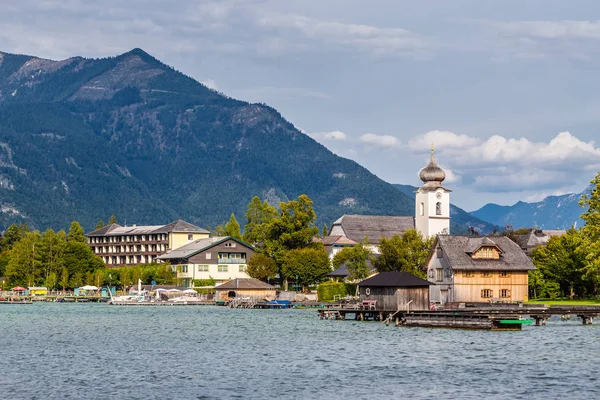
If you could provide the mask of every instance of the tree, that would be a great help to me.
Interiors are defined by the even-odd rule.
[[[21,229],[20,227],[12,223],[6,230],[3,235],[0,248],[4,251],[10,250],[15,243],[22,238]]]
[[[227,236],[226,230],[224,225],[220,224],[219,225],[218,224],[212,232],[211,231],[212,236],[218,236],[216,237],[223,236]]]
[[[255,196],[248,205],[248,209],[246,215],[247,224],[245,225],[243,239],[250,244],[261,247],[266,239],[266,230],[268,225],[278,214],[277,210],[266,201],[262,202],[259,197]]]
[[[115,216],[116,215],[111,215],[109,218],[108,224],[110,225],[111,224],[117,224],[117,220]]]
[[[329,232],[329,230],[327,225],[326,222],[323,226],[321,236],[323,237],[328,236]]]
[[[350,255],[346,263],[349,275],[348,276],[348,280],[352,281],[361,280],[367,277],[371,272],[368,263],[371,257],[371,251],[368,247],[368,241],[367,240],[358,243],[356,246],[350,248]]]
[[[240,225],[236,219],[234,213],[232,213],[230,219],[225,226],[225,236],[230,236],[237,239],[241,240],[242,236],[240,230]]]
[[[69,272],[67,268],[63,266],[61,274],[60,283],[62,287],[63,292],[65,291],[67,286],[68,286],[69,280]]]
[[[44,279],[48,280],[51,274],[59,275],[57,274],[62,270],[64,253],[67,245],[66,240],[66,233],[62,230],[56,233],[51,229],[47,229],[42,235],[40,244],[41,260],[42,271]]]
[[[382,238],[379,245],[380,256],[374,260],[374,266],[378,272],[395,271],[400,271],[410,273],[421,278],[426,279],[426,268],[425,264],[433,243],[434,238],[425,239],[419,232],[414,229],[409,229],[400,236],[395,234],[391,239]]]
[[[582,230],[583,236],[583,240],[579,251],[584,257],[584,263],[583,272],[586,278],[590,279],[593,283],[594,287],[594,293],[598,295],[598,286],[600,283],[600,171],[591,182],[592,186],[589,195],[584,194],[580,200],[580,206],[586,208],[586,211],[581,215],[581,219],[586,223]]]
[[[324,278],[326,274],[330,272],[330,267],[329,258],[324,249],[302,248],[288,251],[283,261],[282,270],[283,274],[288,277],[297,279],[298,284],[305,288],[310,285],[321,282]]]
[[[33,286],[36,284],[36,280],[41,276],[40,271],[41,262],[40,245],[41,238],[39,232],[26,232],[24,236],[17,242],[13,246],[8,264],[6,268],[6,277],[10,285]]]
[[[95,228],[96,230],[100,229],[104,227],[104,223],[102,219],[100,219],[97,224]]]
[[[258,253],[254,253],[252,257],[248,260],[247,269],[246,271],[250,277],[264,281],[266,281],[270,278],[272,279],[276,277],[278,270],[276,262],[272,259],[262,254]]]
[[[583,237],[581,231],[573,229],[569,229],[564,235],[551,237],[548,241],[546,246],[539,246],[532,253],[531,257],[536,267],[541,273],[545,285],[541,287],[542,290],[553,283],[558,285],[561,295],[573,297],[577,294],[581,295],[586,291],[582,271],[585,266],[585,255],[581,253],[580,249],[583,242]]]
[[[82,227],[77,221],[73,221],[70,226],[69,231],[67,235],[67,240],[69,243],[74,242],[81,243],[85,244],[86,242],[85,233]]]

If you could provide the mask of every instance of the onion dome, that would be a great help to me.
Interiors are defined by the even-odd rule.
[[[444,180],[446,176],[444,171],[436,164],[434,156],[434,150],[432,146],[431,158],[428,165],[419,172],[419,177],[425,184],[425,186],[430,186],[439,187]]]

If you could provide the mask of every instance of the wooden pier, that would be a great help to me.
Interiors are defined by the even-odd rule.
[[[448,309],[425,311],[410,311],[402,310],[392,311],[368,309],[357,304],[347,305],[341,304],[318,310],[320,319],[328,319],[341,320],[352,319],[360,321],[381,321],[388,325],[393,322],[395,326],[472,329],[499,330],[520,330],[524,324],[530,324],[535,321],[535,326],[545,326],[548,318],[554,315],[560,316],[564,319],[573,316],[581,319],[583,325],[592,324],[594,318],[600,316],[600,306],[527,306],[519,305],[496,307],[492,306],[471,308]]]

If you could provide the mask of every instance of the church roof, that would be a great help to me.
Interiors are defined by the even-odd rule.
[[[475,270],[524,271],[536,269],[531,260],[520,247],[517,243],[513,242],[509,237],[501,236],[491,238],[483,237],[474,237],[454,235],[438,235],[435,242],[427,263],[428,265],[431,258],[436,255],[435,248],[440,247],[442,248],[443,255],[450,267],[456,270]],[[485,245],[489,245],[489,241],[502,250],[501,254],[499,259],[472,258],[473,251]]]
[[[396,235],[401,235],[408,230],[415,228],[414,216],[378,216],[356,215],[344,215],[332,224],[331,233],[335,235],[342,234],[346,237],[358,243],[368,237],[369,243],[379,245],[381,238],[390,238]]]
[[[432,150],[429,164],[421,170],[419,174],[419,178],[423,181],[426,187],[430,187],[435,188],[441,187],[441,183],[445,180],[446,176],[444,171],[439,167],[435,161],[434,153],[432,147]]]

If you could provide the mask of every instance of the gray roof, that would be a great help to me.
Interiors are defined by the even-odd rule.
[[[382,272],[372,277],[362,281],[357,285],[361,287],[427,287],[434,284],[433,283],[415,276],[409,273],[394,271],[392,272]]]
[[[344,278],[348,276],[349,272],[347,266],[347,262],[344,262],[342,265],[333,271],[326,275],[328,277],[337,277]],[[375,267],[372,265],[371,260],[367,260],[366,262],[371,274],[375,271]]]
[[[541,245],[546,245],[549,239],[554,236],[560,236],[565,234],[567,230],[531,230],[530,232],[517,238],[516,241],[520,246],[520,247],[525,249],[534,248]]]
[[[442,249],[443,255],[450,267],[456,270],[507,270],[505,271],[531,270],[536,269],[531,260],[519,246],[509,238],[504,236],[500,236],[491,238],[483,237],[475,237],[452,235],[438,235],[433,250],[439,245]],[[485,244],[489,244],[491,240],[502,252],[499,259],[473,259],[471,255],[473,250],[478,248]],[[436,255],[434,250],[430,254],[430,258]]]
[[[159,260],[186,259],[207,249],[230,239],[235,241],[248,248],[253,249],[251,245],[248,244],[229,236],[223,237],[212,237],[200,239],[197,240],[180,247],[172,250],[155,258]]]
[[[210,233],[210,232],[187,222],[181,220],[177,220],[167,225],[135,226],[122,226],[118,224],[111,224],[102,228],[87,234],[86,236],[113,236],[130,235],[153,234],[176,232],[177,233]]]
[[[215,290],[231,290],[235,289],[258,290],[275,290],[274,286],[256,279],[252,278],[237,278],[218,286],[216,286]]]
[[[344,215],[333,223],[332,228],[332,232],[336,226],[340,226],[346,237],[357,242],[361,241],[366,237],[368,237],[369,242],[373,244],[379,244],[382,237],[390,238],[397,234],[401,235],[408,230],[415,228],[414,216],[378,216],[356,215]]]

